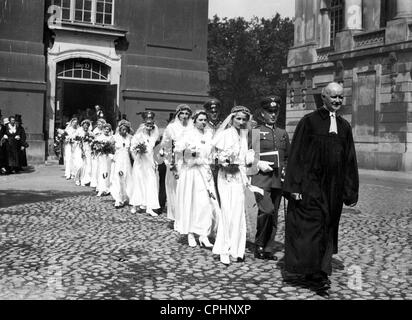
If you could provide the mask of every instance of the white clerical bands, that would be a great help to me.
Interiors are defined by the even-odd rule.
[[[330,124],[329,133],[337,133],[337,127],[336,118],[336,114],[334,112],[330,112]]]

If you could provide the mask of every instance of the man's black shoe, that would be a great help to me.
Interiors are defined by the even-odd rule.
[[[265,259],[265,255],[264,248],[260,246],[257,246],[255,250],[254,257],[255,255],[255,258],[259,259],[263,259],[263,260]]]
[[[278,259],[274,254],[274,253],[269,252],[265,252],[264,254],[264,258],[268,260],[270,260],[277,261]]]

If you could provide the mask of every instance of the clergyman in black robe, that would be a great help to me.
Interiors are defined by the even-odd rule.
[[[19,129],[20,133],[20,142],[19,159],[20,167],[27,167],[27,160],[26,149],[29,146],[26,140],[27,138],[25,130],[23,126],[22,117],[21,115],[16,114],[15,116],[16,124]]]
[[[23,147],[22,142],[22,138],[24,134],[22,127],[18,126],[15,120],[15,117],[11,116],[9,117],[10,123],[6,127],[4,134],[5,142],[5,147],[7,158],[8,167],[10,172],[19,172],[22,168],[23,162],[22,164],[20,153]]]
[[[327,290],[330,284],[328,277],[332,271],[332,255],[338,252],[338,230],[343,204],[350,206],[356,205],[358,198],[359,179],[355,148],[350,124],[344,118],[336,115],[336,111],[340,109],[343,99],[343,89],[338,83],[331,83],[321,92],[324,106],[305,116],[301,119],[296,128],[291,146],[283,191],[289,200],[285,225],[285,271],[289,273],[305,275],[307,280],[313,281]]]
[[[0,174],[6,174],[7,172],[6,168],[7,166],[7,158],[5,142],[6,142],[4,138],[6,127],[7,123],[8,125],[8,120],[6,117],[4,120],[4,126],[3,123],[0,123]],[[2,117],[1,110],[0,111],[0,122]]]

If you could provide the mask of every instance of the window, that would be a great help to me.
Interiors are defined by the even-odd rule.
[[[62,20],[65,21],[85,23],[95,24],[102,25],[113,25],[114,0],[53,0],[54,4],[61,7],[62,11]]]
[[[85,59],[80,58],[76,59],[71,59],[63,61],[57,64],[57,78],[73,78],[85,80],[100,81],[108,82],[109,78],[109,67],[99,62],[89,59]]]
[[[342,30],[343,28],[344,21],[342,20],[344,19],[343,12],[343,0],[331,0],[330,15],[330,21],[331,25],[330,32],[330,44],[332,47],[334,46],[336,34]]]

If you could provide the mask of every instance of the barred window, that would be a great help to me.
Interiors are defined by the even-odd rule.
[[[102,63],[89,59],[77,58],[63,61],[57,64],[57,78],[73,78],[85,80],[99,81],[103,81],[105,82],[109,81],[109,72],[110,70],[108,66]]]
[[[343,0],[331,0],[330,15],[330,45],[333,47],[335,43],[336,34],[341,31],[342,31],[344,23],[343,6]]]
[[[113,25],[114,0],[53,0],[53,4],[61,7],[62,11],[62,20],[65,21],[87,23],[102,25]]]

